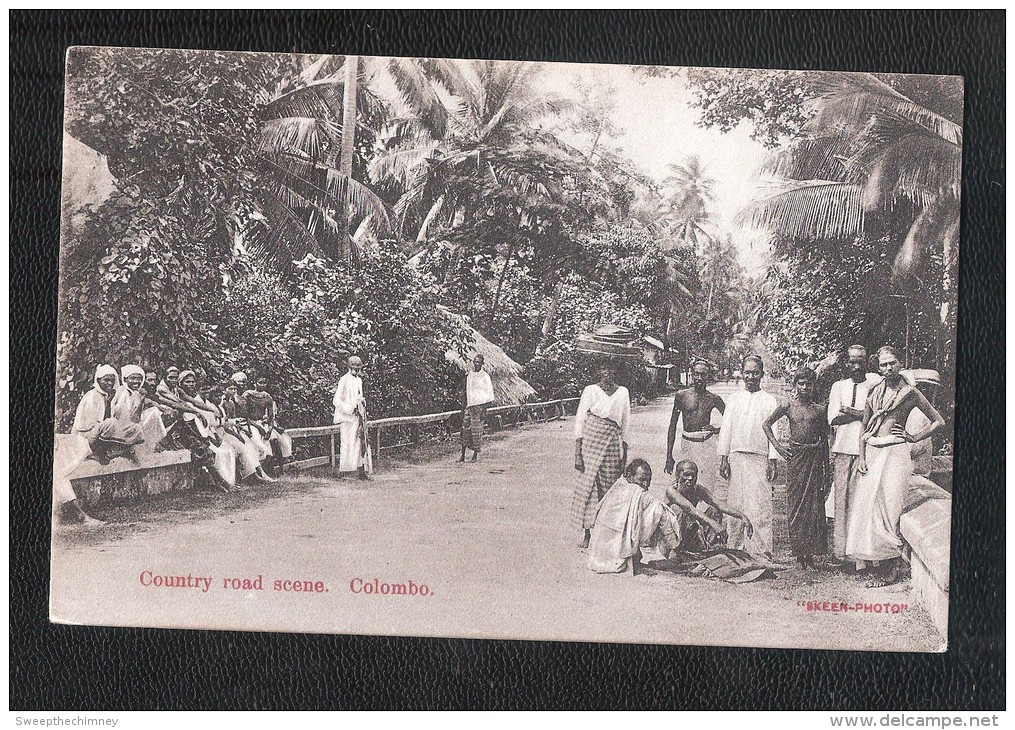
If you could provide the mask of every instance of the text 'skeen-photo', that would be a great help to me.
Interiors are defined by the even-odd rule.
[[[815,71],[606,65],[78,47],[67,52],[52,517],[51,620],[67,624],[351,634],[928,652],[947,649],[963,92],[961,77]]]

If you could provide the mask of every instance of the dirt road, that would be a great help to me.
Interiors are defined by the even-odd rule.
[[[480,463],[457,464],[451,447],[443,447],[416,463],[384,461],[369,483],[299,475],[265,488],[252,487],[234,495],[193,494],[106,516],[111,523],[95,530],[63,532],[54,538],[53,618],[70,623],[289,631],[725,645],[935,651],[944,648],[926,614],[909,600],[909,584],[869,591],[858,578],[788,569],[776,579],[738,586],[706,579],[651,572],[640,576],[600,576],[589,571],[567,523],[570,494],[574,483],[572,419],[499,434],[488,439]],[[660,400],[634,411],[631,456],[648,456],[660,477],[669,403]],[[901,613],[807,611],[806,602],[909,604]],[[413,582],[417,596],[366,594],[376,577],[377,585]],[[785,489],[777,490],[777,554],[785,543]],[[155,576],[190,576],[193,587],[156,587]],[[286,592],[285,580],[308,581],[311,592]],[[261,576],[261,591],[242,584]],[[239,589],[225,588],[225,580],[236,578]]]

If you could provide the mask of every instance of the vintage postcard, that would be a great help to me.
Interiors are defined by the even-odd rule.
[[[961,78],[878,73],[662,67],[79,47],[67,54],[54,464],[51,620],[69,624],[513,639],[935,652],[947,645],[963,88]]]

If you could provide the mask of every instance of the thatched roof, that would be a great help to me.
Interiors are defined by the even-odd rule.
[[[468,353],[469,361],[465,360],[455,350],[449,350],[446,354],[447,360],[457,366],[464,373],[471,369],[471,359],[477,354],[482,354],[485,360],[484,368],[490,375],[496,399],[496,405],[509,405],[523,403],[536,393],[535,389],[519,375],[523,367],[514,361],[499,347],[487,339],[478,330],[472,329],[475,340],[475,347]]]

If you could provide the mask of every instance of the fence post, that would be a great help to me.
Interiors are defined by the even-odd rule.
[[[336,434],[332,433],[330,436],[330,461],[332,472],[336,470],[337,466],[336,457]]]

